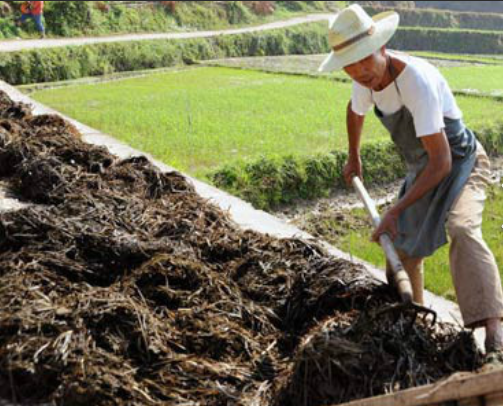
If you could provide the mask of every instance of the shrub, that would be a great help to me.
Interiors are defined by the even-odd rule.
[[[329,195],[334,189],[344,187],[343,168],[347,158],[347,153],[339,151],[335,151],[330,153],[313,156],[301,157],[288,156],[284,157],[262,157],[256,161],[226,166],[219,170],[213,172],[208,176],[216,186],[226,190],[252,203],[255,207],[266,210],[274,208],[280,205],[288,204],[297,199],[312,199]],[[394,145],[388,142],[365,145],[362,149],[362,159],[364,163],[364,175],[367,182],[381,184],[394,180],[405,174],[405,166],[396,151]]]
[[[396,35],[392,38],[389,44],[391,48],[413,51],[431,51],[460,54],[464,53],[469,54],[497,54],[503,52],[503,32],[488,32],[464,30],[428,29],[409,27],[400,28]]]
[[[248,8],[244,6],[243,1],[226,1],[225,4],[227,15],[227,19],[230,24],[246,23],[252,21],[252,16]]]
[[[18,29],[14,24],[14,22],[12,18],[8,17],[9,18],[0,18],[0,38],[10,38],[17,35],[18,33]]]
[[[53,1],[51,2],[47,2],[48,4],[44,11],[44,16],[51,33],[62,36],[69,36],[79,32],[85,31],[88,27],[92,25],[91,14],[91,2],[87,1]]]

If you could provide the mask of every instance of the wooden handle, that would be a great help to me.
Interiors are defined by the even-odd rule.
[[[382,234],[379,239],[380,245],[381,245],[390,264],[393,274],[396,286],[403,302],[408,303],[413,302],[413,292],[409,277],[402,264],[391,239],[388,234]],[[353,186],[357,192],[372,220],[374,227],[378,227],[381,221],[380,217],[373,199],[369,195],[360,179],[357,177],[353,177],[352,182]]]

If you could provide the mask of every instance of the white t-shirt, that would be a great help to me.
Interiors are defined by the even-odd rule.
[[[417,137],[438,133],[445,127],[444,118],[461,119],[463,114],[458,107],[449,85],[438,69],[425,60],[400,53],[390,52],[394,57],[406,63],[406,66],[396,79],[400,92],[399,96],[394,82],[381,91],[371,91],[353,80],[352,101],[352,109],[356,114],[364,116],[375,104],[384,115],[394,114],[405,104],[413,117]]]

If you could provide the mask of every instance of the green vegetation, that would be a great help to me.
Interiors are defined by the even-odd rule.
[[[296,198],[310,198],[326,195],[334,188],[342,185],[341,170],[346,157],[344,152],[329,151],[346,151],[345,110],[351,89],[349,84],[317,79],[221,68],[199,68],[186,71],[178,71],[96,85],[75,86],[37,92],[33,94],[34,98],[86,124],[115,136],[136,148],[150,153],[178,169],[201,178],[211,176],[216,185],[222,187],[262,208],[290,202]],[[389,137],[373,115],[369,114],[365,127],[366,181],[373,183],[383,183],[399,178],[403,173],[403,166],[389,141]],[[501,151],[503,146],[503,128],[487,126],[500,116],[501,104],[488,98],[458,97],[458,102],[465,114],[465,120],[472,129],[483,129],[481,137],[491,153]]]
[[[473,13],[438,10],[411,8],[407,9],[401,8],[396,10],[400,16],[400,22],[401,26],[412,27],[449,28],[467,29],[474,30],[488,30],[499,31],[503,30],[503,15],[498,13]],[[389,8],[365,6],[366,10],[371,16],[381,12],[389,10]]]
[[[385,268],[385,258],[380,247],[374,243],[370,242],[371,226],[361,227],[362,221],[368,216],[361,210],[357,210],[352,213],[357,218],[351,223],[361,225],[344,235],[330,235],[331,224],[326,224],[327,235],[324,236],[341,249],[367,261],[381,268]],[[484,238],[493,252],[499,265],[503,277],[503,247],[501,243],[503,218],[503,190],[498,187],[489,188],[488,199],[484,212],[483,227]],[[425,262],[425,288],[432,292],[455,301],[455,294],[450,273],[448,254],[448,246],[444,246]]]
[[[16,52],[3,53],[0,62],[0,78],[14,85],[55,81],[102,75],[112,73],[174,66],[199,60],[217,59],[226,57],[301,54],[325,52],[328,47],[325,23],[317,23],[261,32],[185,40],[160,40],[112,43],[57,48],[53,48]]]
[[[213,174],[211,178],[214,184],[252,203],[257,207],[267,210],[273,209],[281,205],[289,204],[298,199],[310,199],[329,196],[332,191],[345,186],[342,172],[343,166],[347,159],[347,153],[340,150],[314,156],[308,155],[273,157],[262,157],[251,162],[225,165]],[[402,178],[405,174],[405,168],[391,141],[385,142],[365,142],[361,150],[365,183],[372,185],[385,184]],[[501,123],[479,128],[476,135],[488,152],[493,155],[499,155],[503,153],[503,127]]]
[[[344,2],[305,1],[297,2],[278,2],[269,8],[266,3],[275,2],[250,2],[234,1],[218,2],[192,1],[158,2],[133,8],[124,6],[113,1],[47,1],[43,11],[49,36],[65,36],[102,35],[141,32],[158,32],[205,29],[217,29],[261,23],[294,16],[305,13],[332,10],[344,6]],[[0,38],[29,37],[36,33],[33,23],[27,24],[21,28],[14,27],[14,19],[20,16],[20,2],[9,2],[15,13],[0,18]],[[293,7],[289,3],[299,3]]]
[[[469,89],[490,94],[503,94],[503,66],[499,65],[500,66],[466,66],[450,68],[442,68],[440,69],[448,81],[451,88],[458,90]]]
[[[402,27],[389,43],[389,47],[395,49],[414,51],[431,51],[447,53],[465,54],[501,54],[503,51],[503,32],[491,31],[455,29],[445,29],[435,28],[431,29],[411,27]]]
[[[326,32],[326,24],[322,22],[281,29],[253,33],[187,40],[161,40],[100,44],[59,48],[50,48],[18,52],[3,53],[0,62],[0,78],[14,85],[65,80],[112,73],[174,66],[180,64],[206,60],[233,57],[295,54],[300,55],[325,53],[329,50]],[[421,50],[428,49],[442,52],[503,53],[503,33],[452,30],[401,28],[389,46],[396,49]]]
[[[32,93],[32,97],[86,124],[117,136],[139,149],[151,152],[156,151],[158,157],[180,169],[200,176],[209,169],[214,169],[221,164],[224,156],[227,162],[244,159],[254,159],[262,154],[267,155],[297,154],[307,151],[314,154],[328,151],[335,148],[344,148],[346,142],[344,126],[345,108],[350,96],[350,89],[348,85],[313,79],[216,68],[200,68],[102,84],[69,87]],[[384,131],[377,131],[377,121],[373,118],[368,122],[373,140],[384,139]]]
[[[503,11],[503,1],[475,1],[471,2],[463,1],[450,1],[420,1],[414,2],[417,7],[422,8],[432,8],[446,10],[450,10],[466,12],[502,13]]]
[[[314,155],[306,154],[295,156],[263,157],[250,162],[233,165],[225,165],[213,174],[211,179],[215,185],[252,203],[255,207],[267,210],[273,209],[281,205],[289,204],[299,199],[312,199],[322,197],[328,197],[333,190],[345,187],[342,171],[343,167],[347,160],[346,152],[337,150],[327,153]],[[364,161],[364,177],[367,183],[376,184],[385,184],[405,175],[405,167],[393,144],[389,142],[364,143],[361,150],[362,161]]]

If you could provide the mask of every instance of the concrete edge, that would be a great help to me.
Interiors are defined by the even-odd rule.
[[[280,238],[298,238],[319,244],[326,249],[330,255],[353,262],[360,265],[372,276],[376,279],[382,281],[386,280],[384,271],[379,269],[364,261],[338,249],[324,241],[316,238],[305,232],[268,213],[256,209],[250,204],[210,185],[202,182],[185,174],[181,174],[193,184],[197,193],[202,197],[217,205],[224,211],[229,213],[231,217],[240,227]],[[109,135],[104,134],[28,97],[12,86],[0,80],[0,90],[5,91],[12,100],[25,103],[32,106],[34,114],[56,114],[71,122],[82,134],[84,140],[88,143],[105,147],[113,154],[121,158],[141,155],[145,156],[157,167],[162,171],[175,171],[177,170],[155,159],[151,155],[135,149]],[[425,302],[426,306],[433,309],[437,312],[439,320],[456,324],[462,326],[462,318],[457,304],[425,290]],[[483,339],[482,330],[479,330],[476,335],[478,345],[483,349]]]

